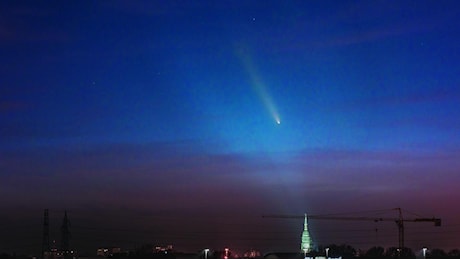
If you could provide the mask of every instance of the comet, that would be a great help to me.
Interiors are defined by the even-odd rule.
[[[266,86],[263,82],[258,73],[255,66],[252,61],[249,55],[245,54],[241,49],[237,53],[250,77],[254,91],[256,92],[269,113],[277,124],[280,125],[281,123],[280,117],[274,102],[273,101],[270,94],[269,94]]]

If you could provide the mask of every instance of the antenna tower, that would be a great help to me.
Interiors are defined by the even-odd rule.
[[[65,213],[63,221],[61,228],[61,250],[64,256],[65,257],[69,255],[69,247],[70,233],[69,226],[70,228],[70,223],[67,216],[67,211],[65,211]]]

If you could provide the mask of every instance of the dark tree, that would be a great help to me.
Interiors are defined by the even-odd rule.
[[[402,252],[400,257],[403,258],[416,258],[416,256],[412,249],[410,248],[404,247],[406,248],[403,248]]]
[[[368,250],[367,251],[364,256],[364,258],[379,259],[386,257],[385,256],[385,250],[384,248],[379,246],[374,246],[376,247],[373,247]]]
[[[391,247],[387,249],[385,253],[385,258],[414,258],[416,257],[414,253],[411,248],[406,248],[400,249],[396,247]]]
[[[13,256],[7,253],[0,253],[0,259],[12,259],[13,257]]]
[[[385,258],[398,258],[399,256],[399,249],[396,247],[389,247],[391,248],[387,248],[385,252]]]
[[[432,249],[427,252],[427,258],[431,258],[438,259],[447,258],[448,255],[447,254],[444,250],[440,249]]]
[[[211,253],[207,255],[208,259],[220,259],[218,258],[222,259],[224,255],[224,251],[214,250],[216,251],[209,252]]]
[[[334,244],[327,246],[324,248],[329,248],[328,252],[328,256],[334,258],[342,257],[343,258],[355,258],[356,256],[356,249],[349,245],[344,245],[346,244],[339,245]]]
[[[452,259],[460,259],[460,250],[458,249],[454,249],[448,252],[448,257]]]

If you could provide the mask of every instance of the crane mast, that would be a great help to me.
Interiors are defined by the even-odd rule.
[[[401,208],[395,208],[399,213],[398,218],[364,217],[341,217],[335,216],[313,215],[308,215],[308,219],[325,220],[334,220],[357,221],[372,221],[376,222],[385,221],[394,221],[398,228],[398,244],[400,249],[403,249],[405,247],[404,242],[404,222],[433,222],[435,226],[441,226],[441,219],[437,218],[424,218],[404,219],[403,217]],[[263,218],[291,218],[295,219],[304,218],[304,216],[300,215],[264,215]]]

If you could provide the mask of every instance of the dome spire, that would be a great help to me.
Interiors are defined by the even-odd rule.
[[[308,228],[308,218],[306,213],[305,212],[304,225],[304,229],[302,233],[301,250],[306,253],[310,252],[312,250],[313,244],[313,243],[310,236]]]
[[[304,230],[307,230],[308,231],[307,214],[305,212],[304,216],[305,214],[304,223]]]

